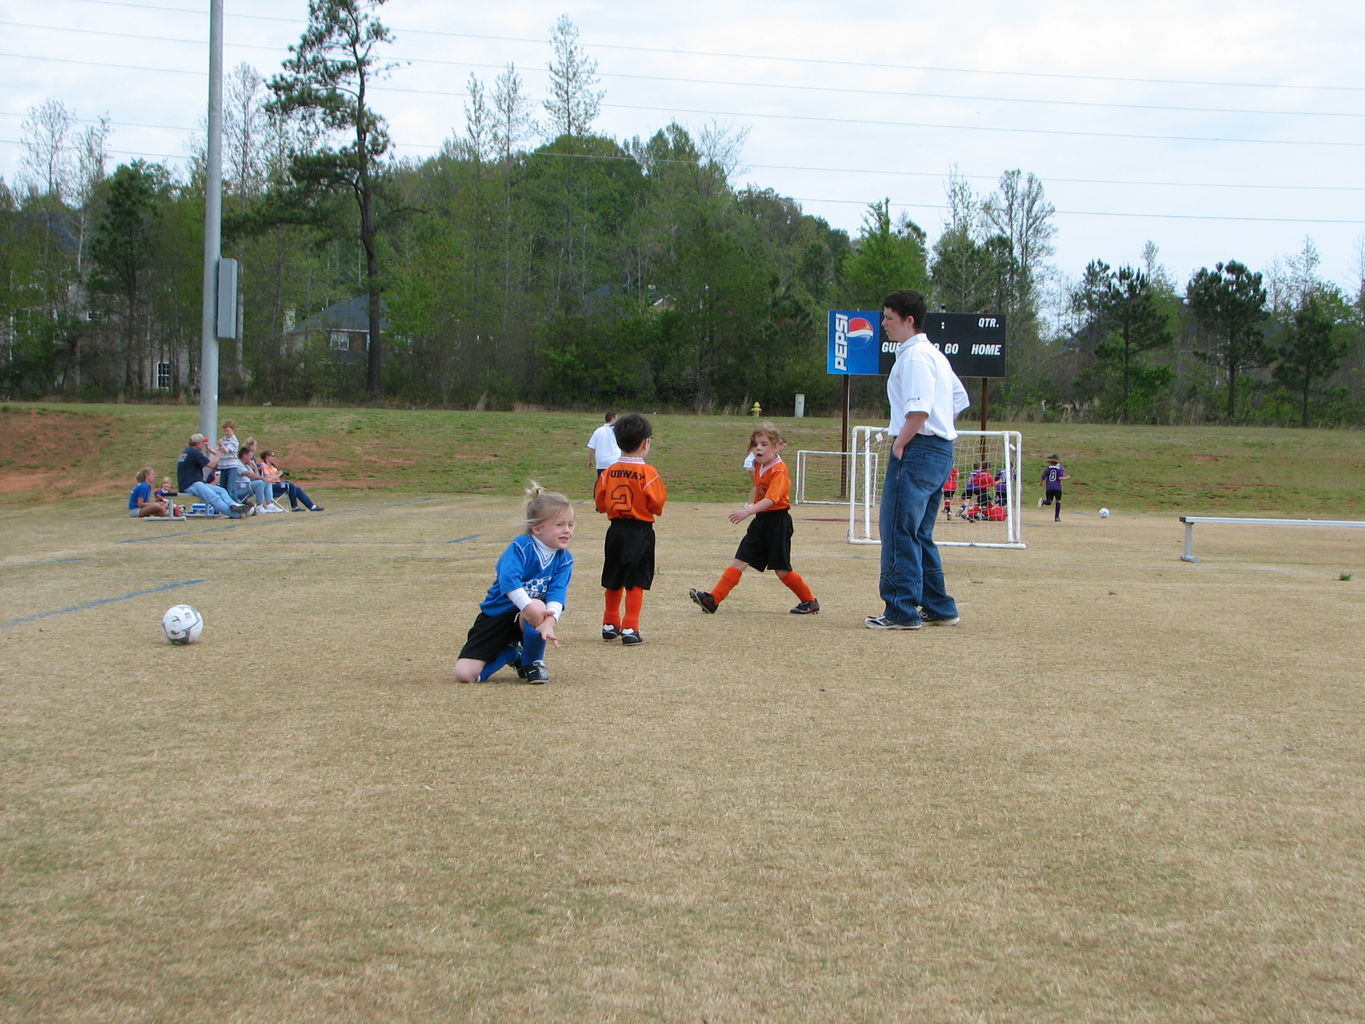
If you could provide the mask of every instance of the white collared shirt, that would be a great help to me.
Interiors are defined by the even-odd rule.
[[[906,340],[896,349],[895,362],[887,380],[887,392],[890,409],[889,433],[895,437],[911,412],[926,412],[929,418],[920,432],[952,440],[956,439],[955,416],[971,403],[965,388],[954,372],[946,356],[921,332]]]

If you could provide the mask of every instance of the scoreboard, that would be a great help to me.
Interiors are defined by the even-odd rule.
[[[959,378],[1003,378],[1005,374],[1006,324],[1004,315],[937,312],[926,315],[923,327],[932,343],[944,353]],[[884,375],[889,373],[894,361],[895,344],[887,339],[882,331],[880,311],[830,310],[828,316],[828,373],[838,375]]]

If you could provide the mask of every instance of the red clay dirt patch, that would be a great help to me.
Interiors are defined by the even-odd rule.
[[[0,410],[0,494],[28,492],[37,500],[51,500],[75,494],[101,494],[108,489],[110,481],[86,478],[77,468],[78,455],[89,448],[91,438],[112,429],[114,422],[111,418],[46,409]]]
[[[35,502],[48,502],[76,496],[127,494],[141,465],[152,465],[157,475],[174,477],[174,462],[185,442],[180,438],[167,438],[165,451],[152,457],[131,449],[124,474],[112,477],[105,468],[107,457],[85,459],[94,444],[116,443],[122,425],[117,417],[50,409],[7,409],[0,409],[0,495],[26,494]],[[366,490],[386,486],[385,482],[349,477],[362,466],[354,458],[331,456],[316,441],[291,444],[288,456],[279,461],[310,489],[331,487]],[[362,461],[365,470],[410,464],[411,459],[387,458],[377,459],[367,453]]]

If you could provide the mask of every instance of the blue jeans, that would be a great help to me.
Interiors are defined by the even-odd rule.
[[[225,514],[235,518],[240,518],[240,514],[230,511],[236,502],[224,489],[219,486],[202,482],[197,482],[190,485],[187,492],[193,495],[211,506],[220,514]]]
[[[311,509],[314,503],[303,490],[291,481],[280,481],[272,484],[273,496],[277,497],[283,494],[287,494],[292,508],[296,507],[301,502],[305,508]]]
[[[911,440],[900,459],[889,455],[880,508],[881,562],[880,593],[885,605],[884,617],[901,624],[915,624],[921,622],[921,611],[933,617],[955,617],[958,613],[954,599],[947,593],[940,555],[932,535],[942,504],[941,491],[953,465],[953,442],[936,436],[918,435]]]
[[[231,495],[235,495],[238,490],[237,486],[240,481],[240,473],[237,467],[219,467],[217,485]]]
[[[270,502],[272,496],[270,486],[267,482],[260,480],[253,480],[241,475],[236,479],[233,487],[226,489],[239,501],[243,499],[249,494],[254,495],[257,505],[263,506]]]

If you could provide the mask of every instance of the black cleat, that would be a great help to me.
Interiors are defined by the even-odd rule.
[[[813,600],[801,602],[790,610],[791,614],[803,615],[819,613],[820,607],[818,600]]]
[[[700,606],[705,613],[713,614],[717,611],[718,603],[710,593],[696,589],[689,589],[689,596],[693,602]]]

